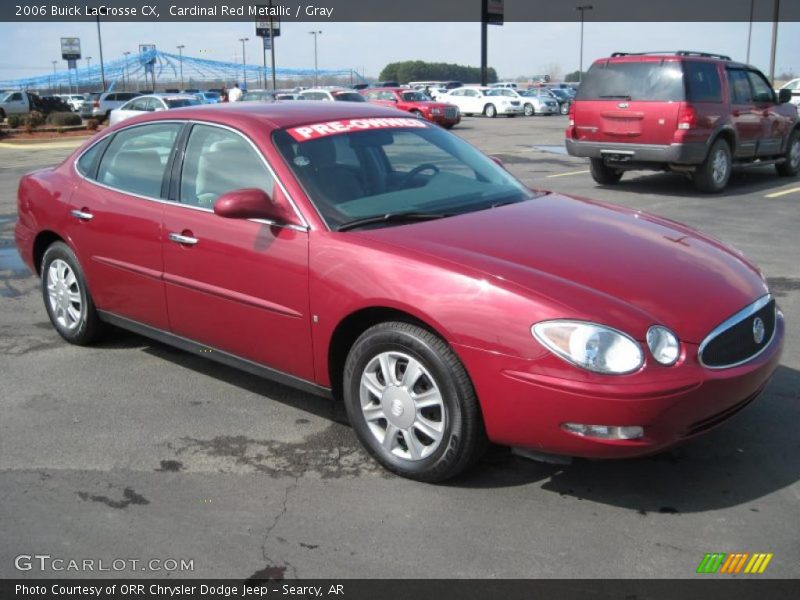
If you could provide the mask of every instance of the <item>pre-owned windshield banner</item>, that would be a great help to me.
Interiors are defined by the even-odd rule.
[[[424,121],[416,118],[397,118],[392,117],[388,118],[376,118],[344,119],[306,125],[288,129],[287,132],[297,141],[305,141],[342,133],[379,129],[410,128],[424,128],[428,126]]]

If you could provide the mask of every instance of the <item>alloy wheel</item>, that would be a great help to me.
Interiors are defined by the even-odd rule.
[[[50,307],[55,320],[65,330],[73,330],[80,324],[83,314],[83,302],[78,280],[69,264],[63,260],[57,259],[50,263],[47,274],[47,288]]]
[[[719,185],[723,184],[727,178],[729,167],[727,154],[723,148],[719,148],[714,155],[712,162],[712,177],[715,183]]]

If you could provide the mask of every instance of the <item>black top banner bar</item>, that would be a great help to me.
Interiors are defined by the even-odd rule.
[[[17,22],[47,21],[60,22],[92,21],[99,17],[107,21],[153,22],[207,21],[250,21],[271,15],[259,13],[264,10],[264,2],[233,0],[90,0],[85,2],[65,0],[1,0],[0,5],[0,21]],[[593,0],[591,10],[585,10],[586,22],[744,22],[753,21],[800,22],[800,0]],[[272,4],[273,16],[285,21],[382,22],[481,22],[482,0],[404,0],[398,2],[377,0],[276,0]],[[577,3],[560,0],[503,0],[504,12],[502,19],[506,22],[565,22],[578,20]]]

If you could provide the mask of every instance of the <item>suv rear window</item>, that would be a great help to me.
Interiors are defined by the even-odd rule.
[[[639,101],[682,101],[685,97],[683,74],[680,62],[675,61],[643,61],[639,62],[611,62],[595,63],[589,70],[578,90],[577,100],[613,100],[617,99]]]

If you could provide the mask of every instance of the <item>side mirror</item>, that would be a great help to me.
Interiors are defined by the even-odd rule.
[[[260,189],[254,188],[246,188],[228,192],[222,195],[216,202],[214,206],[214,213],[221,217],[235,219],[263,219],[280,223],[292,222],[293,218],[283,206],[274,202],[267,193]]]
[[[792,97],[792,90],[788,89],[780,89],[778,92],[778,100],[780,104],[787,103],[791,101]]]
[[[505,166],[501,159],[496,156],[490,154],[489,158],[499,166],[505,170]]]

